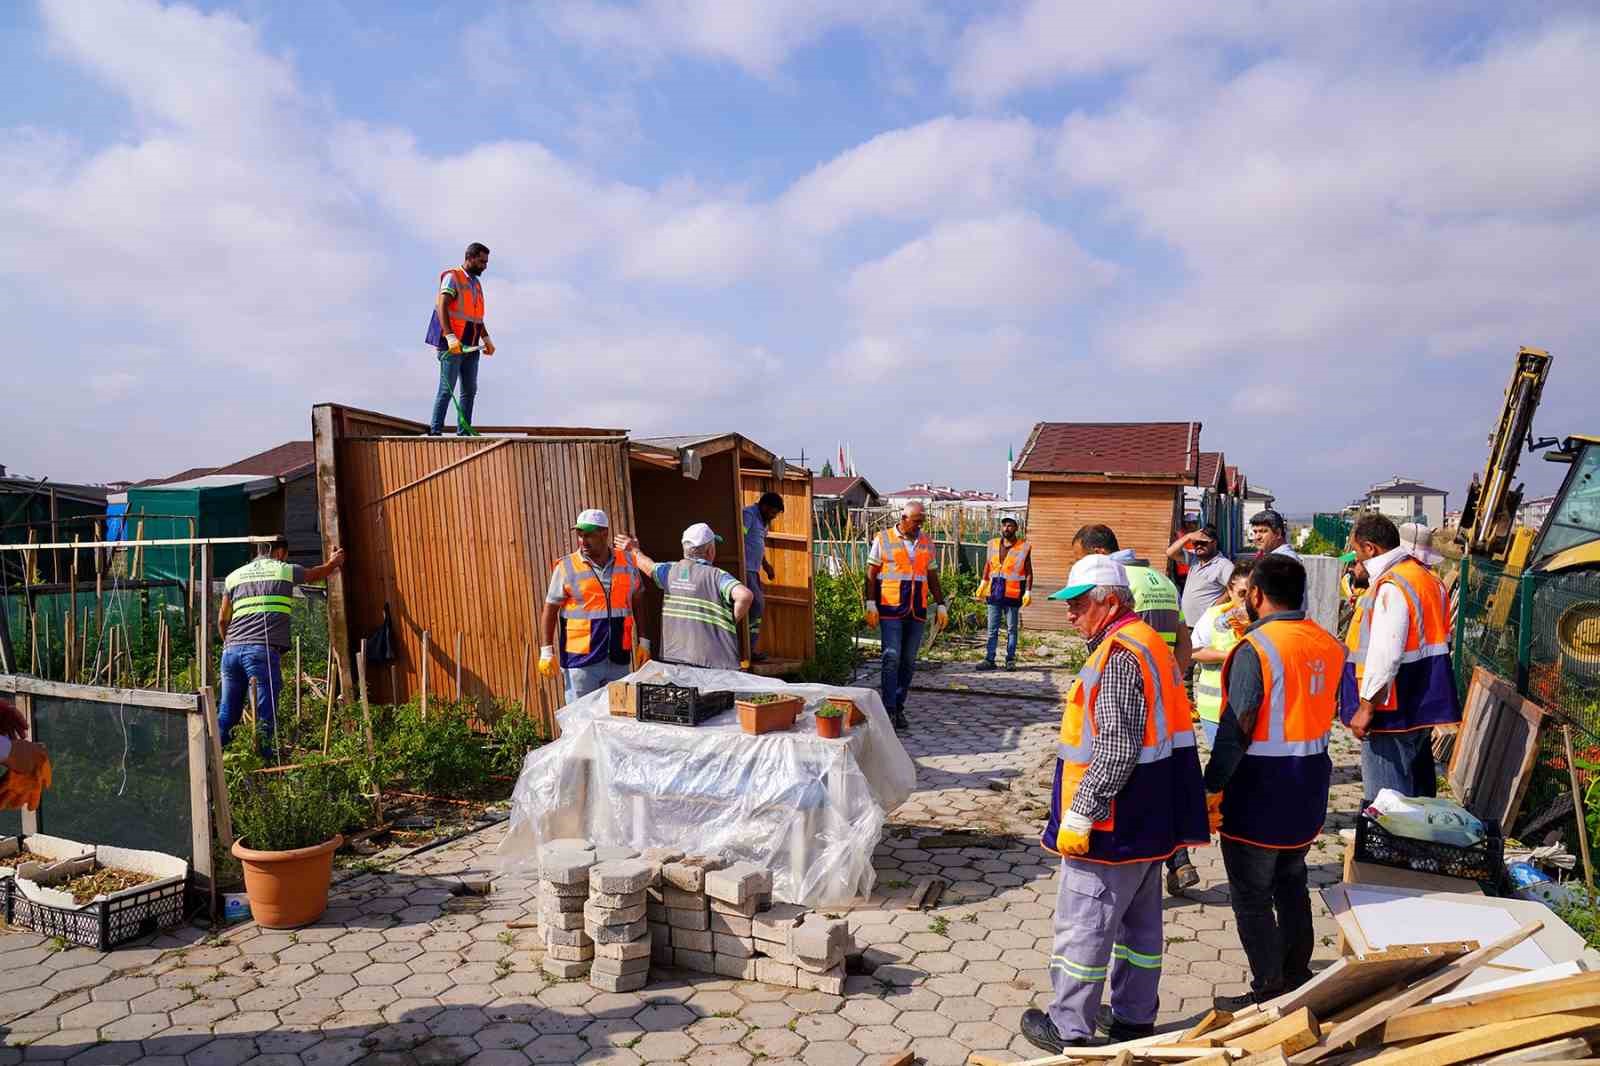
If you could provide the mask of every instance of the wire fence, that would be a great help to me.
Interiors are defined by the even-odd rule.
[[[1469,556],[1462,561],[1456,585],[1457,612],[1454,659],[1458,688],[1464,696],[1474,667],[1482,667],[1514,683],[1518,691],[1600,743],[1600,571],[1584,570],[1553,573],[1508,573],[1504,566]]]

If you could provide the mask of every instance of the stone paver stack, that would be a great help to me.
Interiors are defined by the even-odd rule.
[[[585,930],[594,943],[590,982],[596,988],[610,992],[625,992],[643,988],[649,977],[651,942],[646,918],[647,902],[646,891],[656,876],[656,866],[637,857],[597,862],[589,871],[589,898],[583,910]]]
[[[594,956],[594,942],[585,928],[585,907],[589,894],[590,871],[597,861],[596,853],[586,841],[575,839],[554,840],[540,855],[540,879],[537,890],[537,917],[545,950],[543,965],[546,974],[559,979],[573,979],[589,974]]]

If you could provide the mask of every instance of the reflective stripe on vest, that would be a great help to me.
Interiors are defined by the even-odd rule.
[[[1131,614],[1115,624],[1071,684],[1064,701],[1050,814],[1040,840],[1045,848],[1059,854],[1061,824],[1093,759],[1096,722],[1093,709],[1099,696],[1104,667],[1115,647],[1131,651],[1138,660],[1147,708],[1144,734],[1133,774],[1113,802],[1109,815],[1091,829],[1089,851],[1080,858],[1093,862],[1116,863],[1161,859],[1186,844],[1199,844],[1208,839],[1199,764],[1192,727],[1192,713],[1173,655],[1153,629]],[[1118,820],[1118,806],[1125,807],[1129,815]]]
[[[1177,628],[1181,615],[1176,585],[1164,575],[1147,566],[1124,566],[1134,601],[1133,610],[1159,633],[1169,649],[1175,649],[1177,641]]]
[[[628,555],[614,550],[609,595],[590,561],[580,549],[561,561],[568,596],[560,612],[561,635],[560,648],[561,666],[568,669],[585,667],[607,659],[625,663],[633,644],[633,626],[630,599],[637,580],[637,571]],[[620,627],[620,633],[614,640],[612,627]]]
[[[1221,834],[1230,839],[1271,848],[1301,848],[1321,833],[1326,813],[1331,765],[1326,753],[1338,699],[1338,675],[1346,649],[1312,620],[1271,620],[1245,635],[1223,664],[1225,709],[1228,676],[1239,648],[1247,644],[1255,651],[1263,685],[1263,699],[1243,758],[1223,792]]]
[[[880,616],[893,619],[909,616],[919,620],[926,619],[926,591],[927,577],[932,561],[932,542],[927,534],[919,532],[914,542],[908,542],[895,526],[877,534],[878,553],[883,562],[878,578],[878,603]]]
[[[232,617],[238,618],[267,613],[293,614],[293,565],[270,558],[256,560],[232,572],[225,581],[225,588],[232,605]]]
[[[446,274],[454,276],[456,284],[456,296],[445,304],[449,330],[459,338],[463,336],[467,323],[482,324],[484,317],[484,302],[481,287],[464,269],[457,267],[448,269],[441,274],[441,283]]]
[[[983,577],[979,586],[988,586],[987,603],[1009,606],[1019,605],[1026,587],[1026,566],[1031,553],[1031,548],[1026,540],[1020,538],[1007,550],[1002,538],[994,538],[989,542]]]

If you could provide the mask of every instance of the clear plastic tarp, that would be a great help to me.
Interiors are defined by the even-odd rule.
[[[792,730],[755,735],[742,733],[734,710],[693,727],[643,722],[609,713],[609,695],[604,688],[566,706],[559,714],[562,738],[528,754],[513,793],[509,831],[499,851],[507,871],[533,873],[544,841],[581,836],[599,844],[643,848],[661,846],[751,861],[771,868],[776,899],[808,906],[845,902],[869,894],[873,886],[872,854],[889,812],[907,800],[915,784],[915,766],[895,734],[876,690],[783,682],[738,672],[699,669],[651,662],[627,680],[695,686],[703,691],[781,692],[802,697],[806,707]],[[814,712],[829,695],[849,697],[868,718],[836,741],[817,737]]]

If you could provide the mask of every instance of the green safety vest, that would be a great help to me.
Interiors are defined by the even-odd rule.
[[[292,614],[293,604],[293,565],[264,556],[231,573],[226,580],[225,588],[232,603],[234,618],[273,613]]]
[[[1169,649],[1175,649],[1177,642],[1177,628],[1180,618],[1179,595],[1176,585],[1163,574],[1149,567],[1123,564],[1134,600],[1133,611],[1160,634]]]
[[[1194,705],[1201,720],[1215,724],[1219,723],[1222,706],[1222,663],[1198,664],[1194,688]],[[1221,616],[1236,605],[1225,598],[1206,610],[1196,628],[1200,628],[1210,622],[1213,634],[1207,648],[1226,654],[1241,641],[1231,627],[1221,622]]]

